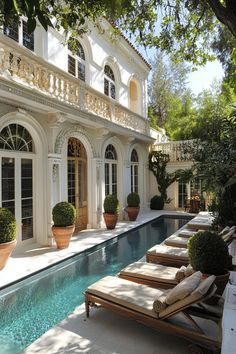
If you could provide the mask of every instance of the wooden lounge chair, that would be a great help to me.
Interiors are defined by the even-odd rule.
[[[164,242],[165,245],[175,247],[183,248],[187,248],[189,238],[183,237],[181,237],[177,235],[172,235],[168,237]]]
[[[212,223],[214,219],[211,217],[195,217],[186,224],[186,226],[188,229],[197,230],[208,230],[212,227]]]
[[[195,230],[188,229],[184,228],[185,229],[180,230],[177,235],[180,237],[187,238],[188,238],[195,234],[196,233],[198,232]]]
[[[190,237],[188,238],[181,237],[177,234],[176,234],[169,236],[164,242],[164,244],[170,246],[174,247],[187,248],[188,244],[188,241]],[[226,243],[228,246],[235,238],[235,226],[233,226],[225,233],[220,234],[223,239]]]
[[[146,258],[147,262],[156,263],[158,263],[164,265],[176,267],[181,267],[182,265],[186,266],[189,264],[188,251],[186,248],[173,247],[165,245],[166,244],[162,244],[160,245],[156,245],[154,246],[146,252]]]
[[[131,264],[126,267],[119,272],[118,276],[125,279],[142,284],[148,285],[155,288],[162,288],[167,289],[172,288],[178,284],[182,280],[187,276],[191,275],[194,271],[190,267],[183,269],[175,267],[170,267],[158,264],[143,262],[139,261]]]
[[[192,305],[197,304],[210,297],[215,293],[216,288],[213,283],[215,278],[213,275],[203,280],[195,287],[190,286],[191,290],[183,296],[176,296],[174,301],[170,305],[166,304],[167,298],[177,294],[183,290],[177,289],[183,282],[179,284],[173,289],[155,289],[148,286],[135,283],[125,279],[111,276],[107,276],[87,288],[85,295],[86,313],[88,318],[90,313],[90,307],[97,304],[118,314],[141,323],[154,329],[171,335],[175,335],[181,337],[194,343],[219,353],[221,346],[221,341],[220,326],[211,320],[205,320],[198,312],[194,316],[187,311]]]

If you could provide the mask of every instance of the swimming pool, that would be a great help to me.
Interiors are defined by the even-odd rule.
[[[148,249],[155,244],[160,243],[167,237],[186,223],[190,219],[184,218],[162,217],[131,231],[130,231],[102,244],[62,262],[1,291],[0,296],[0,354],[15,354],[19,353],[44,333],[63,319],[84,301],[83,292],[89,285],[108,274],[113,275],[120,271],[124,267],[129,264],[140,259]]]

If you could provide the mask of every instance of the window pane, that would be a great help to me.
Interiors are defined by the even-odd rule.
[[[71,75],[76,76],[76,62],[74,58],[72,56],[68,55],[68,71]]]
[[[32,197],[33,192],[32,179],[32,160],[26,159],[22,159],[21,162],[21,194],[22,198],[27,198]]]
[[[68,160],[68,202],[69,202],[75,206],[76,206],[75,189],[75,161],[73,160]]]
[[[11,124],[1,130],[0,135],[0,149],[10,150],[21,151],[29,152],[33,152],[34,147],[33,146],[33,141],[31,136],[27,129],[22,126],[18,124]]]
[[[13,158],[2,158],[2,206],[7,208],[11,210],[14,214],[15,210],[15,162]]]
[[[133,148],[131,155],[131,162],[138,162],[138,155],[136,150],[134,149]]]
[[[109,81],[106,79],[104,79],[104,94],[108,96],[109,96]]]
[[[27,24],[24,20],[23,23],[23,45],[27,48],[33,51],[34,51],[34,33],[33,31],[30,35],[28,32]]]
[[[85,65],[79,62],[78,63],[78,78],[84,81],[85,81]]]
[[[81,44],[78,42],[77,46],[78,44],[78,49],[77,53],[78,57],[84,60],[85,60],[85,55],[84,50]]]
[[[3,30],[5,35],[14,40],[18,42],[19,38],[18,40],[19,33],[18,24],[17,22],[7,26],[4,25],[4,29]]]
[[[113,195],[117,195],[117,166],[116,164],[112,164],[112,193]]]
[[[116,81],[115,80],[114,74],[111,68],[109,67],[111,66],[105,65],[104,71],[105,75],[109,77],[112,81]]]
[[[180,180],[178,184],[178,205],[180,208],[184,208],[186,199],[187,199],[187,187],[186,183],[181,180]]]
[[[32,181],[33,171],[33,164],[31,159],[22,159],[21,162],[21,204],[22,226],[22,240],[33,238],[33,185]]]
[[[105,163],[105,195],[108,195],[109,193],[109,164],[107,163]]]
[[[110,83],[110,95],[114,100],[115,98],[115,85],[112,83]]]
[[[113,145],[111,144],[109,144],[106,149],[105,154],[105,158],[108,159],[117,160],[117,156],[116,151]]]

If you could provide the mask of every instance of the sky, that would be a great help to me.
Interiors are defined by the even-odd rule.
[[[212,84],[215,80],[220,80],[224,77],[224,72],[222,66],[218,60],[216,60],[212,62],[208,62],[205,66],[201,67],[196,71],[190,73],[188,77],[188,86],[195,95],[197,95],[205,89],[210,89],[210,88]],[[155,51],[153,48],[149,49],[144,49],[143,47],[139,46],[138,45],[138,50],[144,57],[146,59],[150,62],[150,58],[154,56]]]
[[[200,68],[196,71],[189,74],[189,81],[188,85],[191,89],[193,93],[197,95],[199,93],[205,89],[209,89],[214,80],[220,80],[223,78],[224,72],[221,65],[216,59],[214,62],[208,62],[205,66]]]

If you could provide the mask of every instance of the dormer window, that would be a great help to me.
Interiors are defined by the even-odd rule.
[[[84,50],[82,46],[78,41],[76,45],[77,46],[76,51],[75,53],[75,51],[69,43],[68,45],[68,49],[70,53],[68,55],[68,72],[72,75],[82,80],[83,81],[85,81],[85,55]]]
[[[109,65],[105,65],[104,72],[104,91],[105,95],[106,95],[114,99],[115,99],[115,77],[113,72]]]
[[[21,44],[25,47],[32,51],[34,51],[34,32],[33,32],[29,34],[26,21],[22,21],[22,24],[19,26],[17,22],[10,25],[4,25],[3,32],[5,35],[12,39]]]

